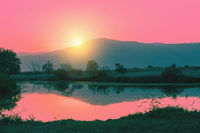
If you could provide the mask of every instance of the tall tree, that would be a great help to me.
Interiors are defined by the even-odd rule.
[[[0,73],[13,74],[19,73],[20,71],[20,59],[18,58],[17,57],[16,53],[11,50],[6,49],[2,48],[0,48]]]

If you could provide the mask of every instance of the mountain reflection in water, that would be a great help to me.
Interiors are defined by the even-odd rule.
[[[97,119],[101,120],[114,119],[131,114],[138,112],[142,112],[149,111],[152,107],[156,106],[160,107],[173,106],[179,106],[191,110],[195,109],[200,110],[200,87],[196,86],[168,85],[163,86],[157,85],[134,85],[126,84],[122,85],[116,84],[100,84],[96,83],[76,82],[66,83],[68,82],[20,82],[19,84],[22,88],[21,99],[16,100],[16,106],[11,109],[5,108],[1,108],[4,114],[12,114],[18,113],[24,119],[33,116],[35,120],[48,121],[64,119],[84,120],[88,121]]]

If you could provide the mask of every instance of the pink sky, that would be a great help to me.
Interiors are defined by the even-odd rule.
[[[200,0],[0,0],[0,46],[14,50],[18,52],[31,52],[48,51],[66,47],[71,44],[73,40],[78,39],[86,40],[96,38],[102,38],[102,37],[120,40],[129,40],[145,42],[163,42],[170,43],[193,42],[200,42]]]

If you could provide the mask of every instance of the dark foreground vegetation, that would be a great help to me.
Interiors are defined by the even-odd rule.
[[[144,114],[140,113],[133,115],[131,115],[114,120],[100,121],[99,120],[93,121],[83,121],[65,120],[49,122],[42,123],[44,122],[34,121],[33,119],[22,121],[19,117],[15,116],[11,117],[1,116],[0,125],[0,132],[3,133],[31,133],[60,133],[64,132],[71,133],[196,133],[200,132],[200,127],[199,129],[200,121],[200,112],[196,111],[188,111],[181,108],[175,107],[167,107],[162,109],[155,108],[151,111]]]
[[[16,91],[17,91],[17,86],[15,82],[7,76],[5,75],[0,75],[0,94],[7,94],[12,93]]]
[[[3,49],[5,48],[0,48],[0,97],[4,96],[9,94],[9,95],[16,92],[17,90],[17,86],[14,80],[13,81],[10,77],[11,74],[16,74],[20,72],[20,59],[17,58],[16,53],[11,50]]]

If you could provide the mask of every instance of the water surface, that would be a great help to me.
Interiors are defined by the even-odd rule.
[[[99,83],[77,82],[19,82],[18,84],[22,87],[21,94],[5,99],[0,99],[1,104],[0,109],[5,114],[18,114],[24,119],[28,118],[33,117],[37,120],[45,121],[49,121],[65,119],[69,119],[89,121],[99,119],[99,120],[116,119],[129,114],[133,114],[139,112],[143,112],[148,111],[155,106],[161,107],[172,106],[177,106],[189,109],[190,110],[200,110],[200,85],[162,85],[156,84],[152,85],[138,84],[121,84]]]

